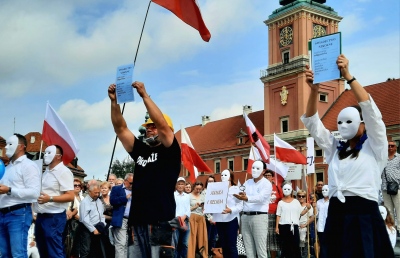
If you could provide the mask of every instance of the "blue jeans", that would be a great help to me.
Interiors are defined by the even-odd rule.
[[[0,257],[5,258],[13,257],[14,258],[21,258],[19,257],[27,258],[28,231],[32,222],[32,211],[30,206],[22,208],[4,214],[0,211]]]
[[[173,234],[173,244],[175,247],[174,258],[185,258],[187,257],[188,247],[188,243],[190,232],[190,226],[188,217],[185,221],[186,227],[187,225],[187,230],[185,231],[181,231],[183,230],[176,229]]]
[[[228,222],[217,222],[216,225],[218,231],[219,241],[222,248],[224,257],[231,258],[236,258],[238,257],[237,242],[237,234],[239,226],[237,218],[235,217],[232,221]]]
[[[63,212],[54,214],[47,214],[49,213],[42,214],[38,213],[37,216],[35,228],[35,233],[36,241],[40,256],[43,257],[64,258],[65,256],[64,252],[63,233],[65,227],[66,221],[66,213],[64,210]]]

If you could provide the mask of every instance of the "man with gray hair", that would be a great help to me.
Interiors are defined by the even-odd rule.
[[[117,176],[115,174],[111,173],[109,176],[107,181],[110,183],[111,187],[114,187],[116,185],[115,182],[117,180]]]
[[[80,251],[80,257],[105,257],[104,248],[101,243],[100,234],[105,234],[105,225],[104,208],[102,203],[100,199],[99,201],[100,188],[96,181],[96,184],[90,184],[88,191],[88,195],[84,198],[79,207],[80,215],[79,221],[81,222],[80,227],[81,236]],[[99,243],[101,248],[96,248],[96,250],[90,250],[91,245],[93,241]],[[102,251],[102,255],[96,254],[96,252]]]
[[[111,221],[112,230],[114,239],[115,251],[115,258],[127,258],[128,238],[128,221],[131,203],[131,194],[133,179],[133,173],[128,173],[125,177],[123,185],[119,185],[112,188],[110,196],[110,203],[113,207],[113,215]]]

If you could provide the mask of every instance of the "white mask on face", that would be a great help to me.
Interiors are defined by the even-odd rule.
[[[322,193],[324,197],[328,197],[329,195],[329,189],[328,185],[324,185],[322,189]]]
[[[262,161],[255,161],[252,166],[252,177],[254,178],[258,178],[261,174],[263,171],[263,165]]]
[[[285,184],[283,188],[283,192],[285,196],[290,196],[292,192],[292,186],[288,184]]]
[[[342,110],[339,114],[337,119],[338,125],[338,129],[340,134],[343,138],[344,139],[350,140],[351,139],[357,134],[361,121],[360,115],[357,109],[353,107],[347,107]]]
[[[224,182],[229,181],[230,178],[230,174],[229,170],[224,170],[223,172],[222,170],[221,177],[221,181]]]
[[[49,165],[53,160],[56,154],[56,147],[53,145],[49,146],[48,146],[45,151],[44,156],[44,163],[47,165]]]
[[[15,153],[18,146],[18,137],[14,135],[12,136],[11,136],[7,139],[5,148],[6,150],[6,156],[10,159],[12,158]]]
[[[386,220],[387,215],[387,211],[385,207],[383,206],[379,206],[379,210],[381,215],[382,215],[383,220]]]

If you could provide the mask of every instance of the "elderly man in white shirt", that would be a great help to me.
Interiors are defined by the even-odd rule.
[[[190,233],[189,217],[191,212],[190,207],[190,196],[184,192],[185,185],[186,181],[182,176],[177,179],[176,190],[174,194],[176,205],[176,217],[181,217],[185,224],[186,230],[178,228],[176,228],[173,234],[173,242],[175,246],[175,253],[174,258],[186,258],[188,250],[188,241]]]
[[[65,257],[64,251],[63,234],[66,222],[66,210],[70,201],[74,200],[74,195],[73,176],[71,172],[63,163],[62,157],[63,155],[63,149],[57,145],[52,145],[47,147],[44,153],[44,163],[48,166],[42,176],[42,191],[37,201],[33,206],[34,210],[37,214],[35,230],[35,235],[38,249],[39,249],[40,256],[45,257],[61,258]]]
[[[247,257],[252,257],[267,258],[267,247],[266,247],[268,231],[268,214],[271,192],[272,194],[272,186],[271,182],[263,177],[266,170],[266,164],[261,161],[255,161],[252,166],[252,174],[253,178],[246,181],[245,186],[245,192],[241,192],[238,194],[234,194],[235,197],[244,201],[243,216],[242,214],[241,222],[243,239],[246,250]]]
[[[10,159],[10,163],[6,168],[3,178],[0,179],[0,254],[4,257],[26,257],[27,251],[28,231],[32,221],[32,214],[31,203],[36,201],[40,194],[40,178],[41,174],[37,165],[32,161],[27,158],[25,154],[27,142],[25,137],[19,134],[15,134],[7,139],[6,144],[6,156]]]
[[[100,235],[104,233],[105,225],[104,208],[102,202],[99,200],[100,188],[98,184],[91,184],[88,190],[88,194],[81,203],[79,208],[80,212],[80,216],[79,220],[81,223],[80,228],[81,232],[80,258],[91,257],[101,257],[94,254],[96,252],[102,252],[102,256],[105,256],[104,246],[101,244]],[[97,250],[91,250],[92,241],[95,241],[99,243]]]

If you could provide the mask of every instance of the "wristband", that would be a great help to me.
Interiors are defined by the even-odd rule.
[[[357,79],[353,76],[353,78],[348,81],[347,80],[347,84],[349,84],[349,85],[354,81]]]

